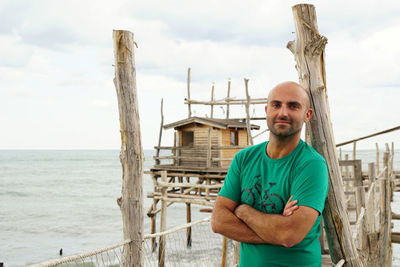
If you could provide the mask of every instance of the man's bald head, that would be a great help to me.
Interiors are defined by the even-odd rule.
[[[297,91],[299,96],[302,98],[298,100],[301,101],[305,106],[307,110],[311,107],[311,103],[309,94],[307,90],[299,84],[295,82],[291,81],[287,81],[281,83],[277,85],[269,92],[268,99],[268,105],[275,91],[276,92],[282,90],[289,89],[295,91]]]

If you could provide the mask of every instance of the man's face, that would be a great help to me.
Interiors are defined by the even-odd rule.
[[[267,123],[269,129],[272,134],[279,138],[286,138],[300,133],[304,122],[308,122],[311,116],[312,112],[308,107],[308,99],[307,95],[302,88],[299,87],[292,84],[281,84],[274,88],[271,92],[268,98],[268,106],[266,107]]]

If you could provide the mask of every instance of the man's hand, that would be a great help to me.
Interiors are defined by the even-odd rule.
[[[286,204],[282,215],[285,216],[289,216],[293,214],[293,212],[299,208],[299,206],[295,205],[299,202],[296,200],[292,201],[293,196],[291,196],[287,202]]]
[[[288,216],[292,215],[294,211],[295,211],[300,207],[296,205],[299,202],[296,200],[292,201],[293,196],[291,196],[287,202],[285,206],[284,210],[282,214],[284,216]],[[234,214],[239,218],[241,218],[241,214],[243,214],[250,206],[246,204],[240,204],[242,205],[238,205],[234,211]]]

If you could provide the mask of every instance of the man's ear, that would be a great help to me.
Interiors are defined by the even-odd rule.
[[[304,123],[305,121],[305,123],[309,122],[310,118],[311,119],[313,112],[314,111],[310,108],[311,109],[308,109],[305,115]]]
[[[266,114],[267,112],[267,110],[268,106],[266,104],[265,109]]]

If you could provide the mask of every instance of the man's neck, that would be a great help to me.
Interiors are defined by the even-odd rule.
[[[288,138],[282,139],[270,134],[270,139],[268,144],[266,150],[267,155],[272,159],[278,159],[284,157],[288,155],[296,148],[300,141],[300,135],[296,135]]]

